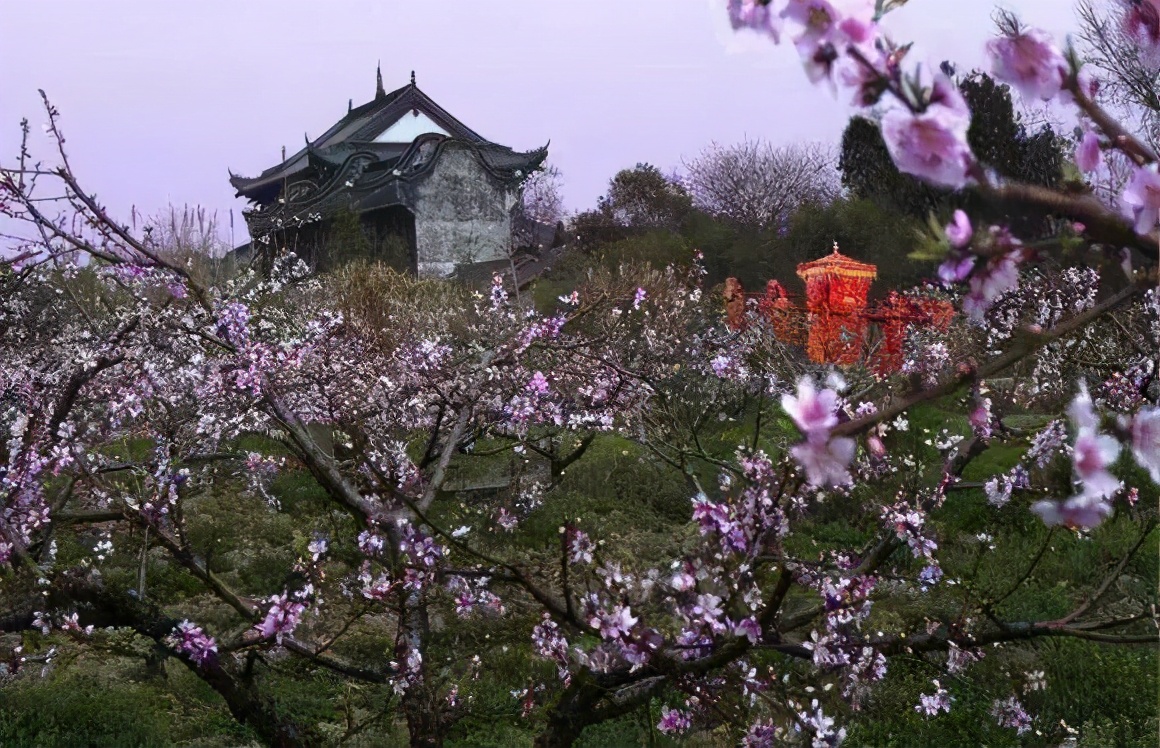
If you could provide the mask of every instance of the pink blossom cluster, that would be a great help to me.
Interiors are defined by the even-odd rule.
[[[761,720],[751,724],[741,742],[742,748],[776,748],[785,744],[785,730],[768,720]]]
[[[177,624],[169,639],[170,645],[176,650],[188,655],[193,662],[200,667],[204,667],[211,663],[216,658],[218,649],[214,638],[205,633],[203,629],[187,620]]]
[[[593,553],[595,549],[595,545],[586,533],[581,530],[568,526],[565,531],[566,535],[569,562],[573,564],[591,564],[593,560]]]
[[[1160,65],[1160,3],[1155,0],[1125,0],[1121,4],[1121,28],[1127,38],[1135,43],[1143,60],[1153,67]]]
[[[967,316],[977,323],[982,323],[985,314],[999,298],[1018,288],[1020,265],[1027,257],[1021,242],[1004,227],[991,226],[988,233],[988,248],[993,254],[982,268],[971,274],[968,283],[968,292],[962,303],[962,309]]]
[[[1049,525],[1062,525],[1075,528],[1090,528],[1098,525],[1114,511],[1109,500],[1120,488],[1120,481],[1107,470],[1116,459],[1120,451],[1120,444],[1114,437],[1099,433],[1099,418],[1093,409],[1092,401],[1086,387],[1081,384],[1080,390],[1069,408],[1069,416],[1076,433],[1073,449],[1073,468],[1076,478],[1082,485],[1080,493],[1062,502],[1048,500],[1037,502],[1030,508]]]
[[[591,617],[589,621],[590,626],[598,631],[603,639],[618,639],[629,634],[638,621],[638,617],[632,616],[630,606],[616,605],[610,609],[604,610],[597,610]]]
[[[811,651],[814,665],[821,670],[836,671],[844,684],[842,692],[851,697],[863,693],[869,684],[884,677],[886,670],[886,659],[875,650],[857,641],[862,625],[869,617],[871,610],[870,596],[877,584],[877,579],[869,576],[842,576],[835,578],[830,575],[817,576],[803,572],[798,579],[802,584],[814,587],[822,595],[824,616],[821,630],[814,629],[803,646]]]
[[[710,361],[710,367],[714,375],[720,378],[740,382],[748,382],[750,378],[750,370],[742,360],[735,353],[729,352],[722,352],[713,357]]]
[[[744,557],[759,550],[758,540],[784,537],[789,530],[786,514],[774,498],[781,490],[769,458],[763,451],[749,452],[741,450],[737,458],[744,480],[736,489],[730,481],[722,485],[723,498],[716,502],[701,494],[693,498],[693,520],[699,524],[701,535],[711,538],[717,546],[713,551],[722,558],[733,556]]]
[[[488,611],[501,616],[505,610],[501,599],[487,589],[488,578],[477,579],[473,583],[457,575],[450,577],[446,586],[448,591],[454,599],[457,615],[466,618],[482,610]]]
[[[837,486],[849,484],[852,480],[848,467],[854,456],[856,444],[852,439],[844,437],[831,438],[830,432],[838,423],[837,410],[839,398],[838,393],[829,388],[818,391],[812,379],[804,376],[798,383],[796,395],[784,394],[781,401],[782,408],[791,418],[807,440],[791,448],[791,455],[805,471],[809,484],[819,487]]]
[[[1020,29],[1016,23],[1003,35],[987,43],[987,50],[992,60],[992,72],[996,79],[1012,84],[1029,102],[1037,100],[1050,101],[1060,93],[1069,71],[1069,66],[1062,52],[1048,33],[1040,29]]]
[[[693,519],[699,524],[702,535],[712,534],[719,538],[724,552],[745,554],[749,549],[749,534],[743,524],[739,522],[735,510],[727,503],[713,502],[703,495],[693,500]]]
[[[854,659],[845,667],[842,673],[845,683],[842,692],[843,697],[849,700],[852,708],[856,710],[860,709],[863,699],[869,695],[871,684],[880,681],[885,677],[888,666],[886,656],[871,646],[863,646],[856,651]]]
[[[1040,266],[1022,272],[1019,287],[995,299],[985,312],[983,320],[978,323],[985,335],[985,345],[989,355],[998,355],[1017,334],[1043,332],[1079,313],[1090,310],[1099,291],[1100,275],[1094,268],[1069,268],[1062,271],[1052,271]],[[1068,383],[1059,370],[1062,360],[1061,346],[1050,346],[1040,350],[1035,359],[1035,372],[1020,382],[1020,393],[1026,395],[1029,402],[1039,396],[1053,402],[1055,397],[1066,394],[1063,389]]]
[[[950,712],[953,699],[945,688],[943,688],[937,679],[932,681],[936,691],[932,694],[924,694],[920,695],[919,702],[914,708],[919,713],[929,717],[936,716],[941,712]]]
[[[976,395],[975,404],[969,415],[969,422],[975,435],[981,439],[990,439],[992,435],[994,417],[991,412],[992,400],[981,395]]]
[[[1030,488],[1030,481],[1028,473],[1022,464],[1018,464],[1006,473],[993,476],[984,484],[984,491],[989,504],[998,508],[1005,506],[1010,500],[1014,490]]]
[[[491,307],[493,311],[497,311],[506,306],[509,296],[504,287],[504,280],[502,274],[494,274],[490,294]]]
[[[539,656],[551,659],[556,662],[560,679],[567,685],[571,679],[571,673],[568,660],[568,642],[561,632],[558,624],[545,612],[532,631],[531,639],[534,650]]]
[[[386,545],[386,541],[382,535],[373,530],[364,530],[360,532],[357,541],[360,552],[369,557],[377,557],[381,555]]]
[[[138,503],[134,500],[129,500],[130,505],[139,511],[142,517],[150,523],[159,526],[166,524],[171,520],[170,512],[178,504],[180,488],[189,480],[190,472],[188,468],[173,469],[165,447],[161,447],[155,451],[158,461],[153,473],[146,484],[149,489],[148,497]]]
[[[1115,371],[1099,385],[1096,396],[1097,404],[1110,409],[1120,411],[1133,411],[1146,404],[1144,392],[1155,368],[1155,362],[1148,360],[1131,367],[1127,371]]]
[[[563,314],[558,316],[535,319],[525,329],[518,339],[515,352],[522,353],[530,346],[537,341],[549,341],[556,340],[561,334],[567,319]]]
[[[400,539],[399,551],[403,554],[407,566],[405,572],[405,586],[409,589],[419,590],[430,584],[434,578],[436,566],[446,556],[446,549],[440,545],[430,536],[421,531],[408,521],[401,519],[397,522]]]
[[[933,553],[938,547],[937,543],[925,534],[924,529],[926,517],[921,508],[903,501],[892,505],[882,507],[881,512],[885,525],[894,531],[899,540],[905,541],[915,558],[924,558],[934,563]]]
[[[1030,731],[1032,723],[1032,718],[1014,696],[999,700],[995,700],[991,709],[991,713],[1001,727],[1015,729],[1018,735],[1022,735]]]
[[[882,116],[882,132],[888,148],[899,169],[939,185],[956,188],[966,185],[975,162],[966,138],[971,113],[953,85],[945,76],[934,75],[920,100],[904,99],[902,91],[899,58],[879,31],[876,3],[870,0],[785,0],[778,2],[726,0],[732,26],[759,30],[777,44],[783,23],[787,23],[794,29],[793,41],[811,83],[825,82],[836,89],[838,83],[853,91],[855,105],[874,106],[891,89],[899,102]]]
[[[271,596],[268,601],[270,606],[263,620],[254,627],[263,639],[273,638],[280,646],[284,636],[292,634],[299,624],[300,619],[306,608],[305,604],[292,597],[290,593],[284,592],[283,594]]]
[[[226,341],[237,346],[243,346],[249,342],[250,336],[249,324],[251,316],[250,310],[246,305],[239,302],[230,302],[222,307],[218,314],[218,334]]]
[[[692,721],[689,714],[685,711],[664,706],[661,711],[661,718],[657,725],[657,730],[664,734],[682,734],[688,730],[692,725]]]
[[[985,657],[984,651],[980,649],[964,649],[954,642],[950,642],[947,654],[947,671],[949,674],[956,675],[961,673],[970,665],[981,660]]]
[[[397,670],[390,682],[395,694],[402,695],[415,686],[421,684],[423,679],[423,657],[421,651],[412,646],[407,639],[401,638],[396,648],[396,660],[391,662],[391,666]]]
[[[930,387],[936,385],[949,368],[951,359],[949,351],[945,343],[940,340],[933,341],[925,339],[922,335],[915,335],[907,340],[907,354],[901,366],[901,373],[909,375],[918,375],[924,385]]]
[[[975,160],[967,141],[967,135],[971,114],[966,103],[952,81],[937,72],[931,81],[928,100],[920,112],[908,106],[896,106],[883,115],[881,125],[882,133],[888,149],[900,171],[916,176],[936,185],[956,189],[963,187],[970,182]]]
[[[832,748],[842,743],[845,739],[847,731],[844,727],[837,727],[834,718],[826,715],[815,698],[808,709],[799,710],[796,715],[796,721],[795,728],[800,732],[808,735],[813,748]]]
[[[515,515],[508,511],[507,507],[500,507],[495,518],[496,524],[507,532],[511,532],[518,526],[519,520]]]
[[[360,566],[357,579],[360,585],[358,592],[364,599],[381,601],[386,599],[390,595],[394,593],[401,587],[400,583],[388,576],[385,572],[381,572],[376,576],[372,570],[372,564],[368,561],[364,561]]]
[[[1139,465],[1147,470],[1152,480],[1160,485],[1160,407],[1148,406],[1139,409],[1131,419],[1123,418],[1122,422],[1127,425],[1131,438],[1132,453]]]
[[[845,625],[857,625],[868,618],[872,605],[870,596],[877,584],[877,579],[871,576],[846,576],[835,579],[828,575],[821,578],[816,586],[823,599],[827,627],[833,630]]]
[[[52,406],[51,402],[36,403],[31,397],[26,397],[26,408],[14,408],[3,414],[7,422],[9,438],[5,445],[8,459],[6,464],[0,464],[0,499],[3,503],[0,519],[0,554],[6,562],[16,549],[28,547],[34,533],[50,521],[50,509],[45,499],[42,476],[53,469],[51,457],[45,454],[46,448],[55,441],[54,436],[37,427],[38,421],[46,418]]]

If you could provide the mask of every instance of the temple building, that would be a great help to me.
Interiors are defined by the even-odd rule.
[[[253,178],[229,175],[237,195],[251,201],[244,213],[255,254],[268,257],[281,248],[290,248],[314,267],[332,267],[352,225],[361,228],[359,243],[366,253],[403,264],[420,276],[449,275],[458,268],[506,260],[511,249],[512,215],[524,179],[544,162],[548,146],[524,153],[489,141],[456,119],[416,87],[414,72],[408,85],[387,93],[378,72],[375,99],[358,107],[349,106],[345,116],[297,152],[270,168]]]

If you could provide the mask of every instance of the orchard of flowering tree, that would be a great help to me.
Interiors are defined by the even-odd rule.
[[[921,217],[896,217],[931,276],[925,291],[956,306],[948,328],[914,331],[898,375],[816,364],[780,339],[752,304],[746,326],[727,326],[710,248],[684,245],[663,263],[651,243],[667,218],[710,201],[723,223],[745,215],[791,239],[828,215],[814,203],[777,217],[796,197],[748,195],[733,207],[707,152],[688,186],[640,169],[669,192],[649,204],[648,235],[620,236],[522,293],[501,277],[482,289],[408,277],[366,262],[315,274],[285,248],[267,270],[232,270],[109,213],[70,164],[61,113],[43,99],[52,152],[33,153],[26,122],[22,151],[0,162],[0,436],[0,743],[7,745],[310,745],[519,746],[1154,745],[1157,735],[1160,454],[1160,183],[1155,132],[1129,125],[1132,103],[1103,94],[1114,67],[1086,63],[1081,49],[1000,14],[988,75],[1027,105],[1049,103],[1079,123],[1075,137],[1048,137],[1047,177],[1021,179],[969,137],[973,114],[952,67],[923,64],[886,33],[895,0],[729,0],[721,5],[737,31],[794,47],[819,95],[853,99],[911,196],[923,191]],[[1106,22],[1155,83],[1160,61],[1160,2],[1114,3]],[[746,145],[727,162],[733,180],[764,152]],[[604,204],[613,224],[632,213],[610,197]],[[849,215],[890,215],[867,199]]]

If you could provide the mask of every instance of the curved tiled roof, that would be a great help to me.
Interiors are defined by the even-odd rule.
[[[351,144],[367,144],[409,112],[422,112],[454,138],[483,145],[495,146],[451,115],[417,87],[412,79],[411,84],[387,93],[381,90],[372,101],[354,108],[317,138],[309,141],[298,152],[251,178],[230,174],[231,185],[237,190],[237,195],[264,201],[271,188],[308,170],[312,164],[312,156],[336,147]],[[398,146],[398,144],[373,144],[377,146]]]
[[[835,241],[832,254],[816,260],[799,264],[796,270],[798,276],[805,280],[818,276],[829,275],[850,278],[863,278],[872,279],[876,278],[877,270],[875,265],[860,262],[841,254]]]

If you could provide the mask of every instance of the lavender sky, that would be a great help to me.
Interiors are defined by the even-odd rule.
[[[551,141],[550,158],[564,173],[566,205],[572,210],[592,206],[614,172],[644,160],[668,170],[713,141],[729,143],[750,135],[779,143],[800,140],[837,141],[851,109],[806,81],[792,45],[775,47],[756,35],[731,32],[721,0],[487,0],[327,0],[200,0],[189,2],[146,0],[0,0],[0,42],[5,68],[0,77],[0,163],[11,164],[18,145],[18,121],[27,115],[38,135],[44,118],[36,89],[43,88],[61,112],[71,158],[83,182],[115,212],[126,216],[131,205],[151,216],[170,204],[199,204],[218,212],[224,226],[235,209],[237,241],[245,241],[241,207],[227,181],[227,168],[248,177],[278,162],[283,144],[291,153],[346,113],[348,98],[357,106],[373,97],[376,62],[380,61],[387,90],[407,84],[412,68],[422,89],[464,123],[494,141],[525,151]],[[896,41],[917,41],[912,60],[956,60],[962,69],[984,65],[982,46],[992,33],[992,3],[985,0],[912,0],[883,24]],[[1008,0],[1001,5],[1061,38],[1076,27],[1070,0]]]

